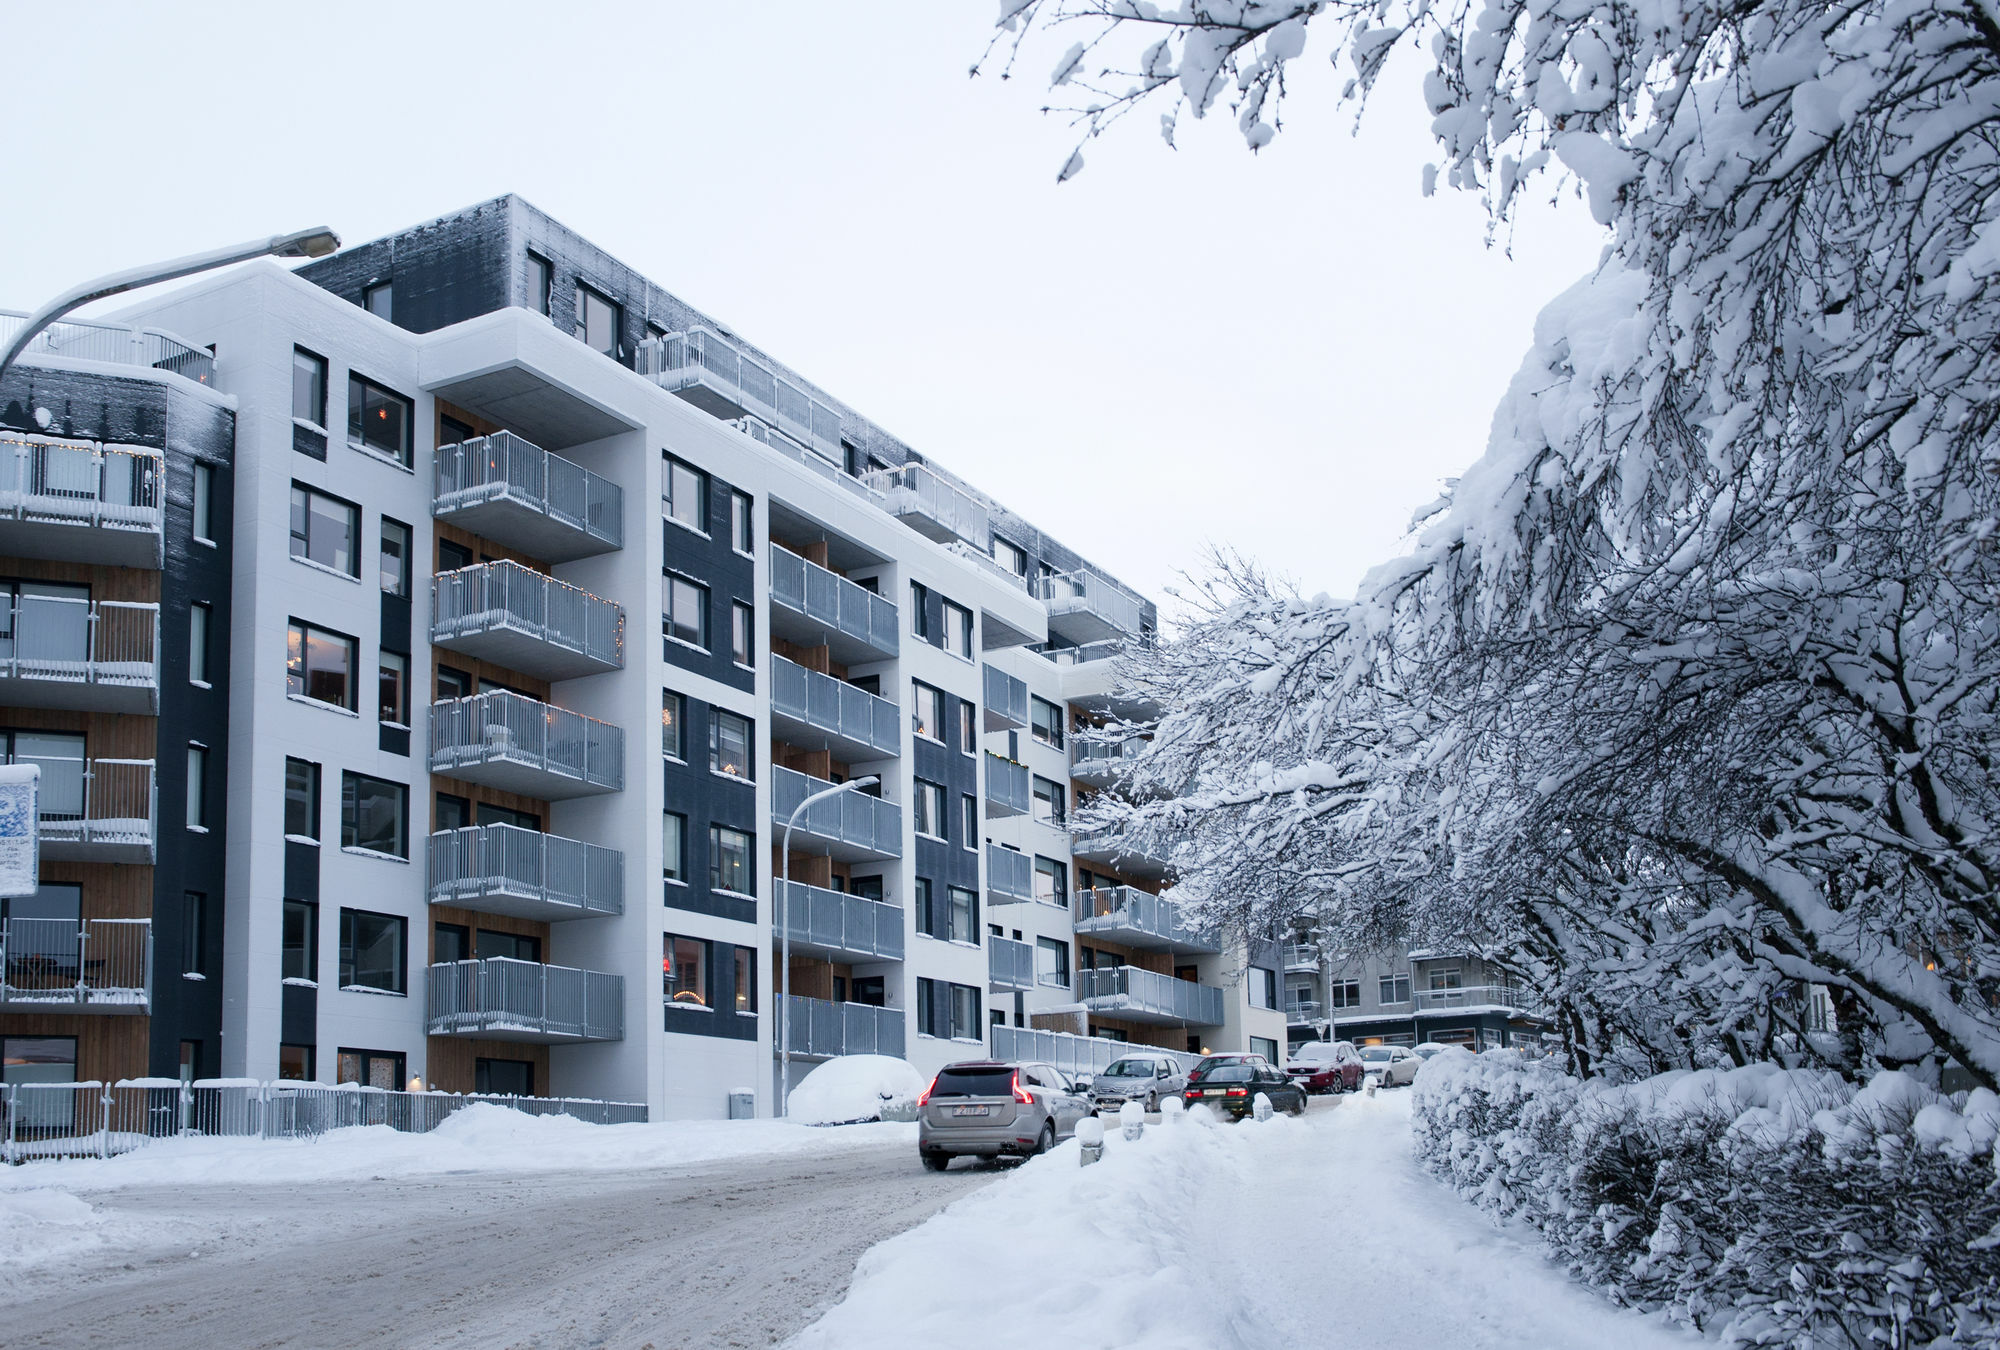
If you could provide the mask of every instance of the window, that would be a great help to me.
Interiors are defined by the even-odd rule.
[[[695,1007],[710,1007],[711,1003],[707,969],[710,944],[704,940],[665,934],[663,938],[663,991],[667,1003]]]
[[[912,635],[927,642],[931,640],[931,627],[928,614],[929,589],[921,583],[912,581],[911,586]]]
[[[195,541],[214,544],[214,466],[204,463],[195,463],[192,472],[192,494],[191,535]]]
[[[5,761],[10,764],[37,764],[42,771],[37,805],[44,820],[57,819],[81,820],[85,813],[85,736],[80,733],[12,731],[0,733],[0,746],[6,750]]]
[[[441,448],[460,444],[477,438],[477,432],[473,426],[457,418],[440,412],[438,417],[437,444]]]
[[[393,282],[385,280],[363,287],[363,307],[370,313],[385,320],[393,321]]]
[[[917,735],[942,742],[945,734],[945,696],[942,691],[919,681],[913,681],[912,716],[914,729]]]
[[[351,446],[385,456],[408,468],[412,463],[413,441],[413,406],[411,401],[363,377],[350,373],[348,402],[348,435]]]
[[[594,351],[616,358],[619,354],[619,337],[621,325],[620,307],[604,295],[579,282],[576,291],[576,324],[575,335]]]
[[[756,949],[737,945],[734,949],[735,1008],[738,1013],[755,1014],[757,1010]]]
[[[182,966],[184,974],[207,976],[206,947],[208,897],[204,892],[185,891],[182,918]]]
[[[685,815],[665,811],[663,819],[663,871],[665,880],[682,883],[686,881],[686,852],[685,845],[686,819]]]
[[[753,748],[754,726],[750,719],[719,708],[712,708],[710,712],[710,766],[712,770],[748,781],[753,781]]]
[[[293,1081],[312,1081],[315,1076],[315,1047],[303,1044],[280,1043],[279,1079]]]
[[[961,844],[964,849],[977,851],[980,819],[977,798],[970,794],[961,794]]]
[[[406,598],[410,595],[411,573],[411,528],[407,525],[383,516],[381,523],[381,537],[379,561],[380,587],[385,594]]]
[[[384,651],[379,654],[379,720],[384,723],[408,727],[410,720],[408,694],[408,657],[402,654]]]
[[[1068,888],[1067,865],[1063,862],[1038,855],[1035,859],[1034,872],[1034,897],[1037,901],[1067,908],[1068,904]]]
[[[1248,973],[1250,1003],[1253,1008],[1272,1009],[1277,1007],[1277,977],[1274,971],[1266,968],[1250,967]]]
[[[1279,1063],[1277,1043],[1274,1039],[1254,1036],[1249,1038],[1251,1053],[1262,1055],[1270,1065],[1275,1066]]]
[[[709,885],[711,890],[731,892],[742,895],[755,895],[755,880],[753,866],[754,836],[747,832],[720,825],[710,825]]]
[[[1410,976],[1407,972],[1381,975],[1378,980],[1378,998],[1382,1004],[1391,1004],[1409,1002],[1411,998]]]
[[[918,931],[930,936],[942,937],[946,930],[939,916],[934,911],[932,900],[932,883],[928,878],[918,877],[912,880],[912,892],[915,911],[915,920]]]
[[[294,347],[292,417],[323,428],[326,420],[326,397],[328,378],[328,365],[325,358],[301,348]]]
[[[1361,1002],[1361,988],[1359,980],[1336,980],[1329,983],[1329,1006],[1333,1008],[1352,1008],[1359,1007]],[[1389,1002],[1401,1000],[1383,1000]]]
[[[977,714],[975,706],[970,700],[958,700],[959,720],[959,748],[965,755],[977,755]]]
[[[407,921],[397,916],[343,908],[340,914],[340,987],[345,988],[364,988],[399,994],[406,993],[406,943]]]
[[[353,638],[317,628],[293,618],[289,629],[287,693],[353,711],[356,706],[355,668],[357,644]]]
[[[731,542],[735,552],[751,556],[754,547],[753,534],[753,503],[749,496],[740,492],[731,492]]]
[[[448,793],[440,792],[435,794],[434,805],[435,829],[439,831],[452,831],[467,828],[473,825],[471,803],[466,797]]]
[[[0,1081],[8,1085],[76,1082],[76,1038],[72,1036],[8,1036],[0,1039]],[[62,1092],[22,1094],[14,1106],[13,1122],[24,1137],[32,1137],[33,1131],[75,1132],[80,1125],[74,1093]]]
[[[1033,798],[1031,813],[1034,820],[1061,827],[1066,817],[1066,789],[1060,783],[1035,775],[1032,780]]]
[[[317,981],[317,904],[303,900],[287,899],[283,903],[281,949],[282,978]]]
[[[207,748],[191,744],[188,748],[187,776],[186,825],[190,830],[207,830]]]
[[[973,625],[971,611],[947,600],[942,604],[944,648],[947,652],[966,660],[971,660],[973,655]]]
[[[943,839],[947,828],[945,813],[945,790],[941,785],[916,778],[913,785],[913,817],[916,834]]]
[[[436,548],[437,556],[436,571],[440,573],[458,570],[471,566],[475,561],[475,556],[470,548],[446,539],[438,539]]]
[[[343,773],[342,821],[342,846],[403,858],[408,858],[407,833],[407,788],[403,785],[348,771]]]
[[[191,683],[204,685],[208,683],[209,628],[212,615],[211,606],[205,602],[193,602],[189,608],[190,623],[189,678]]]
[[[668,574],[665,580],[666,611],[663,624],[665,636],[707,651],[708,645],[707,624],[708,590],[698,583],[674,574]]]
[[[706,534],[708,517],[707,498],[709,485],[707,474],[668,454],[664,457],[663,476],[663,515],[695,531]]]
[[[1462,988],[1462,972],[1458,966],[1433,969],[1427,972],[1428,989],[1433,992],[1454,991]]]
[[[288,756],[285,760],[284,795],[284,835],[317,841],[319,837],[321,769],[319,764]]]
[[[541,816],[537,813],[510,808],[487,802],[480,802],[476,809],[476,823],[481,826],[500,825],[540,833],[542,826]]]
[[[527,295],[528,307],[545,316],[552,313],[552,292],[553,270],[549,260],[531,252],[527,256]]]
[[[1038,696],[1031,696],[1031,729],[1034,740],[1052,748],[1062,749],[1064,745],[1064,715],[1061,707]]]
[[[976,892],[965,888],[949,887],[947,891],[948,899],[948,930],[946,935],[950,940],[977,944],[979,939],[978,926],[978,901]]]
[[[736,664],[748,667],[754,664],[754,611],[751,605],[732,601],[732,658]]]
[[[534,1064],[530,1061],[484,1057],[476,1057],[474,1093],[490,1096],[529,1097],[534,1095]]]
[[[1026,577],[1028,573],[1028,554],[1019,546],[995,535],[992,542],[992,556],[1005,568],[1019,577]]]
[[[441,701],[464,698],[473,695],[472,677],[469,673],[452,667],[440,665],[436,669],[436,698]]]
[[[686,739],[685,734],[686,700],[682,694],[672,691],[663,691],[662,726],[662,747],[664,756],[684,762],[686,758]]]
[[[388,1090],[401,1090],[407,1086],[404,1079],[405,1057],[403,1053],[344,1048],[337,1050],[337,1081],[341,1083],[351,1082]]]
[[[303,559],[349,576],[359,576],[359,562],[357,548],[359,510],[355,505],[294,482],[291,489],[290,514],[290,555],[296,559]]]
[[[503,959],[539,964],[541,960],[541,940],[538,936],[479,928],[476,935],[474,954],[478,960]]]
[[[1036,951],[1036,980],[1038,985],[1066,989],[1070,984],[1070,948],[1066,942],[1048,937],[1038,937]]]
[[[433,925],[432,963],[440,965],[455,964],[469,959],[471,955],[471,933],[467,925],[438,922]]]
[[[921,1035],[962,1039],[981,1039],[984,1031],[980,1006],[980,990],[975,987],[918,978],[918,1030]]]

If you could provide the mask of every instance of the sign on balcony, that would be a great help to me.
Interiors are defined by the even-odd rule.
[[[0,896],[17,897],[32,895],[39,887],[39,834],[37,804],[40,767],[32,764],[0,765]]]

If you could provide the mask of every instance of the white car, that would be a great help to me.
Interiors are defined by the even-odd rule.
[[[1366,1081],[1382,1087],[1389,1087],[1412,1084],[1423,1059],[1409,1048],[1403,1046],[1374,1045],[1364,1047],[1359,1051]]]

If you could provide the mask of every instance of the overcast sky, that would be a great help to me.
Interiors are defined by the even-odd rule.
[[[26,309],[88,276],[264,234],[323,222],[357,243],[508,191],[518,192],[1124,579],[1157,596],[1212,543],[1238,548],[1311,591],[1349,592],[1367,568],[1395,550],[1410,513],[1476,456],[1541,305],[1593,265],[1601,240],[1575,203],[1529,211],[1505,251],[1484,246],[1485,217],[1469,197],[1421,197],[1420,170],[1433,154],[1409,53],[1356,137],[1322,38],[1297,67],[1284,135],[1253,158],[1227,118],[1182,125],[1179,152],[1166,149],[1144,113],[1087,151],[1087,171],[1057,186],[1073,133],[1040,109],[1056,50],[1037,49],[1013,81],[966,76],[989,36],[994,0],[900,0],[452,6],[392,5],[11,6],[7,209],[0,212],[0,307]]]

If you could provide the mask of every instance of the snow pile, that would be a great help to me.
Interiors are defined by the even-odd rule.
[[[1574,1275],[1625,1304],[1666,1314],[1732,1342],[1813,1347],[1863,1343],[2000,1345],[2000,1184],[1995,1172],[2000,1097],[1983,1089],[1948,1099],[1902,1073],[1884,1072],[1860,1089],[1832,1074],[1759,1065],[1724,1071],[1674,1072],[1627,1084],[1577,1080],[1546,1064],[1453,1051],[1438,1055],[1419,1073],[1412,1099],[1416,1153],[1431,1171],[1495,1218],[1532,1224]]]
[[[908,1117],[927,1080],[905,1059],[883,1055],[859,1054],[831,1058],[815,1068],[791,1090],[787,1105],[788,1120],[805,1125],[834,1125]]]
[[[0,1294],[4,1294],[24,1272],[49,1265],[73,1265],[89,1255],[109,1250],[130,1251],[176,1244],[183,1248],[207,1236],[206,1230],[175,1220],[106,1213],[60,1188],[22,1186],[0,1192]],[[46,1176],[45,1168],[6,1169],[31,1176]]]

